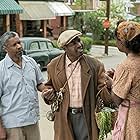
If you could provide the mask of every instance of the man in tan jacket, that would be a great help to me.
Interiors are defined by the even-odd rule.
[[[63,95],[63,99],[61,104],[59,105],[59,109],[55,112],[54,125],[54,140],[97,140],[99,132],[98,129],[95,117],[96,97],[99,90],[102,89],[106,92],[105,82],[104,67],[102,63],[95,59],[83,54],[83,44],[80,39],[82,33],[76,30],[67,30],[62,32],[59,37],[57,42],[59,46],[65,50],[65,53],[52,60],[47,67],[48,77],[48,81],[46,84],[48,87],[48,89],[43,91],[43,95],[44,99],[47,104],[51,104],[59,91],[61,90]]]

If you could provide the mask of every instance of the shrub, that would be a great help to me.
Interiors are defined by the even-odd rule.
[[[57,44],[57,40],[53,40],[54,47],[59,48]]]
[[[93,43],[95,45],[105,45],[105,41],[101,40],[94,40]],[[109,40],[108,42],[108,46],[116,46],[116,44],[115,40]]]
[[[82,43],[83,41],[84,47],[84,52],[86,53],[90,51],[91,47],[93,44],[93,39],[89,37],[85,36],[82,36],[81,39]]]

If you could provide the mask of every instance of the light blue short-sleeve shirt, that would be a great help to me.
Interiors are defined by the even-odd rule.
[[[39,119],[39,103],[38,98],[37,85],[45,81],[40,70],[36,62],[31,58],[23,55],[22,58],[22,68],[20,68],[16,63],[15,64],[7,54],[6,57],[1,61],[0,62],[0,74],[1,72],[0,81],[0,106],[1,110],[0,115],[2,119],[4,127],[7,128],[11,128],[25,126],[37,123]]]

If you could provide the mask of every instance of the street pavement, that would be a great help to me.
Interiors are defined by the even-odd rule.
[[[106,70],[110,68],[115,68],[119,62],[120,63],[125,57],[126,56],[122,53],[120,53],[116,47],[110,47],[109,45],[108,51],[108,55],[105,55],[104,52],[104,46],[100,46],[94,45],[92,47],[89,55],[92,57],[96,57],[98,59],[102,62],[104,63],[105,67]],[[41,96],[40,97],[41,93],[39,93],[40,109],[40,119],[39,123],[41,135],[41,140],[53,140],[54,133],[53,128],[53,122],[48,121],[46,117],[46,113],[49,109],[50,111],[50,106],[46,105],[43,100]],[[45,71],[44,70],[43,74],[45,78],[46,81],[47,79],[47,72]],[[109,133],[109,136],[104,140],[111,140],[111,136]]]

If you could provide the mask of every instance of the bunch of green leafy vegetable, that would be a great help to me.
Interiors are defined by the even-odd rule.
[[[99,140],[104,140],[105,136],[107,137],[107,135],[110,131],[111,133],[112,127],[112,113],[114,110],[107,107],[104,107],[101,111],[96,114],[97,123],[100,130],[99,135]]]

